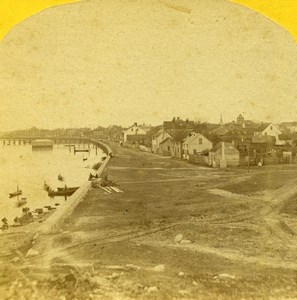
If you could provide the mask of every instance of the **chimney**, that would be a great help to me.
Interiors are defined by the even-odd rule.
[[[180,119],[180,117],[177,117],[177,121],[181,120]]]
[[[174,116],[172,121],[175,122],[175,118]]]
[[[137,122],[134,122],[134,126],[137,126]]]

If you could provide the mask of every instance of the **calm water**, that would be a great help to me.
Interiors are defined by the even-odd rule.
[[[52,188],[56,190],[57,187],[70,186],[79,186],[88,180],[88,176],[92,171],[92,166],[97,162],[102,161],[102,157],[106,155],[98,148],[96,156],[96,150],[90,144],[91,153],[73,153],[73,149],[69,153],[69,148],[62,144],[60,145],[54,145],[54,150],[32,150],[31,145],[22,145],[0,146],[0,220],[5,216],[11,224],[14,218],[21,215],[22,207],[17,207],[17,197],[9,198],[9,193],[16,191],[17,185],[23,192],[22,197],[26,197],[27,201],[26,206],[33,210],[37,208],[42,208],[46,205],[55,205],[55,203],[61,203],[65,201],[64,197],[49,198],[43,187],[44,181]],[[59,181],[57,177],[59,173],[65,178],[64,182]],[[87,149],[89,145],[77,145],[78,149]],[[83,158],[88,158],[84,162]]]

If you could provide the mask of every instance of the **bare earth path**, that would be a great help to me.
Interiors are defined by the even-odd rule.
[[[296,208],[297,191],[295,166],[277,166],[249,169],[233,169],[221,170],[195,166],[182,161],[162,157],[152,154],[117,148],[116,155],[111,161],[106,172],[110,178],[124,193],[107,193],[100,189],[93,189],[65,223],[60,233],[40,237],[34,248],[40,252],[39,256],[28,259],[20,266],[34,279],[37,274],[46,278],[46,271],[56,277],[59,267],[64,266],[62,271],[68,273],[67,267],[75,266],[75,277],[94,272],[88,282],[93,282],[84,291],[76,281],[77,294],[63,285],[58,293],[69,299],[121,299],[142,298],[171,299],[175,298],[198,299],[297,299],[297,216]]]

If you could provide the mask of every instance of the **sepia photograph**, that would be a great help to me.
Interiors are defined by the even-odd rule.
[[[297,0],[0,0],[0,298],[5,300],[182,299],[214,300],[297,299]]]

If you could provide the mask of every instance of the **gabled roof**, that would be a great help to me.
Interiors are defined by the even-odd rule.
[[[211,152],[216,152],[222,148],[222,142],[220,142],[216,144],[210,151]],[[225,143],[227,142],[224,143],[225,149],[233,149],[239,152],[232,144],[233,143]]]
[[[190,129],[187,129],[183,130],[183,129],[181,130],[177,130],[171,131],[173,137],[173,141],[178,142],[182,142],[187,136],[188,135],[194,130]]]
[[[161,132],[166,132],[167,133],[171,136],[172,136],[171,132],[168,130],[164,128],[162,128],[158,130],[153,136],[154,137],[156,137],[160,135],[161,134],[163,133]]]
[[[161,145],[165,143],[169,140],[172,140],[172,137],[167,137],[167,138],[163,140],[163,141],[158,144]]]
[[[275,127],[280,131],[282,130],[276,125],[272,123],[262,123],[256,130],[256,132],[260,132],[264,131],[267,127],[271,126],[271,125]]]
[[[193,141],[198,137],[198,138],[202,138],[201,137],[207,140],[211,143],[212,143],[211,141],[202,134],[198,132],[191,132],[186,138],[185,142],[187,142],[189,144]]]

